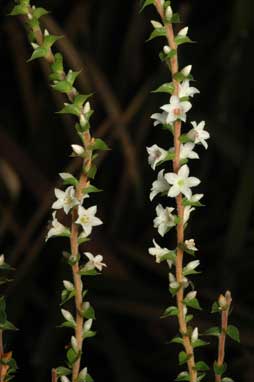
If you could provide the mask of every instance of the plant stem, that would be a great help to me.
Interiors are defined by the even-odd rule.
[[[177,210],[178,216],[180,220],[177,226],[177,245],[176,268],[176,279],[180,287],[176,296],[178,311],[178,320],[180,332],[183,338],[183,343],[186,353],[189,357],[188,361],[187,361],[190,378],[190,382],[196,382],[197,377],[197,373],[195,369],[195,361],[193,348],[187,331],[187,324],[185,320],[183,298],[184,300],[184,292],[182,284],[183,276],[183,250],[178,246],[184,242],[184,223],[183,219],[184,215],[184,208],[182,202],[182,195],[181,193],[176,197]],[[172,24],[168,23],[164,23],[168,42],[170,48],[175,50],[176,54],[170,59],[170,66],[174,88],[174,95],[179,96],[179,82],[174,77],[179,70],[178,63],[177,46],[175,42],[175,38]],[[174,124],[174,140],[175,158],[173,162],[173,169],[176,174],[180,167],[180,149],[181,121],[177,120]],[[164,22],[164,10],[160,0],[156,0],[155,3],[156,8],[163,22]]]
[[[219,367],[223,365],[224,361],[225,353],[225,349],[226,335],[228,324],[228,320],[229,312],[232,301],[231,293],[230,291],[226,291],[225,295],[226,303],[226,307],[223,311],[222,309],[221,318],[221,333],[219,337],[218,349],[218,353],[217,364]],[[222,378],[221,375],[219,375],[215,374],[215,381],[217,382],[221,382]]]

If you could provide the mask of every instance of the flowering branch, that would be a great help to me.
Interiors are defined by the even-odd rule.
[[[50,77],[53,89],[66,95],[69,101],[59,113],[74,115],[77,119],[75,128],[81,142],[80,145],[72,144],[72,156],[82,158],[82,170],[79,180],[69,173],[60,173],[63,183],[68,186],[65,190],[55,189],[56,200],[51,207],[54,208],[52,226],[47,235],[46,241],[51,237],[60,236],[68,237],[70,241],[70,253],[65,252],[64,256],[72,270],[73,282],[63,280],[64,288],[62,295],[62,305],[74,297],[75,303],[75,317],[66,309],[60,310],[65,320],[62,326],[70,327],[75,331],[75,335],[71,337],[71,345],[67,353],[67,367],[61,367],[52,370],[52,381],[59,377],[65,382],[69,381],[67,375],[72,374],[72,382],[89,382],[93,379],[87,372],[87,368],[80,370],[81,358],[84,339],[94,336],[95,332],[90,330],[95,316],[93,308],[88,301],[84,301],[87,291],[83,289],[82,276],[95,276],[105,265],[101,255],[95,256],[88,252],[83,253],[87,260],[84,264],[84,257],[80,256],[79,246],[88,240],[94,226],[102,225],[102,221],[96,217],[97,207],[93,206],[87,208],[83,207],[84,199],[88,199],[91,193],[102,191],[91,184],[91,179],[94,179],[97,170],[93,161],[97,154],[93,151],[109,149],[104,140],[92,138],[90,131],[90,121],[93,111],[88,101],[90,94],[80,94],[73,84],[80,73],[69,70],[66,74],[63,64],[63,56],[59,53],[53,54],[51,47],[61,37],[52,35],[46,30],[42,31],[40,24],[40,18],[48,13],[44,8],[31,6],[29,0],[19,0],[10,15],[21,15],[25,18],[30,32],[31,44],[34,50],[29,61],[43,57],[50,65],[51,70]],[[72,218],[68,228],[59,222],[56,216],[56,212],[61,209]]]

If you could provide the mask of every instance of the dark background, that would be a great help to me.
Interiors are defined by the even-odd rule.
[[[84,360],[96,381],[147,382],[162,380],[172,381],[177,373],[177,345],[166,344],[177,332],[175,319],[159,319],[160,314],[172,301],[168,291],[167,268],[165,264],[156,265],[147,252],[153,237],[159,238],[153,227],[154,210],[158,200],[149,203],[150,187],[155,175],[147,163],[146,147],[156,143],[165,147],[172,137],[152,125],[149,116],[167,101],[167,96],[150,94],[151,90],[170,78],[167,70],[157,57],[163,42],[159,39],[145,43],[151,30],[150,19],[158,19],[152,8],[139,15],[139,1],[115,0],[42,1],[35,3],[50,10],[51,14],[43,20],[51,33],[66,36],[56,46],[65,56],[66,68],[83,69],[77,84],[81,92],[95,92],[92,102],[96,112],[93,118],[93,135],[104,138],[112,149],[100,158],[96,185],[105,190],[93,199],[98,205],[98,213],[105,225],[93,231],[93,240],[85,247],[96,253],[102,253],[108,266],[102,276],[84,281],[96,311],[97,336],[85,343]],[[203,272],[195,281],[203,311],[194,315],[201,332],[217,323],[218,317],[209,313],[212,302],[228,288],[232,291],[234,301],[231,322],[240,327],[242,344],[238,345],[229,340],[227,355],[230,375],[239,381],[254,382],[253,302],[254,238],[253,200],[254,193],[253,72],[253,0],[209,1],[179,1],[173,6],[180,11],[184,25],[190,25],[190,37],[199,43],[180,47],[180,66],[192,64],[194,77],[202,95],[195,97],[190,116],[191,120],[206,120],[211,137],[208,151],[200,150],[201,160],[192,163],[193,173],[203,180],[198,192],[204,192],[206,207],[193,214],[188,234],[196,239]],[[0,143],[0,215],[1,251],[5,253],[9,262],[17,268],[15,282],[7,289],[9,318],[21,330],[4,338],[6,349],[14,349],[19,368],[17,379],[44,382],[50,378],[50,368],[63,364],[65,346],[70,338],[68,330],[55,328],[61,321],[59,306],[62,279],[70,277],[61,254],[68,244],[64,238],[44,242],[53,197],[53,190],[59,180],[58,173],[72,167],[76,174],[80,164],[69,158],[70,144],[76,141],[72,119],[54,113],[61,108],[63,98],[50,90],[47,78],[48,68],[43,62],[25,63],[31,53],[21,19],[7,17],[13,2],[1,2],[1,64]],[[198,357],[212,363],[216,356],[216,340],[211,338],[211,346],[197,351]],[[173,233],[165,241],[165,245],[173,249],[175,241]]]

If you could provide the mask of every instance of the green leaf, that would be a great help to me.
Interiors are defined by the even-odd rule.
[[[78,94],[75,98],[73,102],[76,106],[80,108],[81,107],[82,107],[85,102],[94,94],[92,93],[88,94]]]
[[[204,334],[204,335],[215,336],[220,336],[221,332],[220,328],[216,326],[214,327],[212,327],[207,330]]]
[[[179,138],[180,142],[183,143],[193,142],[188,136],[187,134],[182,134]]]
[[[228,377],[224,377],[222,380],[222,382],[234,382],[234,380],[233,379]]]
[[[166,309],[162,315],[161,318],[165,318],[171,316],[177,316],[178,314],[178,308],[175,306],[171,306],[167,308]]]
[[[187,315],[186,318],[186,323],[190,322],[193,318],[194,316],[190,314],[191,315]]]
[[[235,341],[239,343],[240,343],[240,336],[239,331],[237,327],[233,325],[229,325],[227,329],[227,330],[226,334],[230,337]]]
[[[75,288],[73,291],[69,291],[65,289],[64,289],[61,294],[61,302],[60,306],[61,306],[71,299],[75,296]]]
[[[208,365],[204,362],[202,361],[198,361],[197,363],[196,361],[195,369],[198,371],[208,371],[210,369]]]
[[[104,190],[99,189],[96,187],[92,185],[91,185],[87,186],[87,187],[83,189],[83,194],[95,193],[103,191]]]
[[[181,344],[182,346],[183,342],[183,339],[180,337],[175,337],[169,342],[174,343]]]
[[[72,87],[76,79],[80,73],[80,71],[75,71],[69,70],[67,76],[66,75],[66,79],[71,85]]]
[[[61,53],[56,53],[54,56],[54,61],[51,65],[51,68],[52,72],[61,74],[63,71],[64,70],[63,65],[63,57]]]
[[[64,322],[57,327],[66,327],[70,328],[75,329],[76,325],[75,322],[70,321],[66,321]]]
[[[33,17],[37,19],[37,20],[41,17],[49,13],[47,10],[41,7],[36,8],[33,12]]]
[[[95,312],[93,307],[91,306],[89,306],[89,308],[85,310],[82,311],[82,315],[83,317],[89,319],[93,319],[94,321],[95,317]]]
[[[48,50],[47,49],[42,47],[39,47],[33,51],[32,55],[28,61],[26,62],[30,62],[36,59],[46,57],[48,53]]]
[[[211,313],[216,313],[221,312],[221,309],[217,301],[215,301],[212,306]]]
[[[173,94],[174,90],[174,86],[172,82],[168,83],[165,83],[153,91],[151,92],[154,93],[166,93]]]
[[[205,205],[199,202],[200,201],[194,202],[193,201],[186,199],[188,198],[183,198],[182,203],[183,206],[189,206],[202,207]]]
[[[94,337],[96,334],[96,332],[94,331],[88,330],[90,331],[84,331],[83,334],[83,339]]]
[[[198,339],[192,343],[193,348],[196,348],[205,346],[209,344],[209,343],[200,339]]]
[[[178,72],[173,75],[175,76],[173,76],[176,81],[180,82],[184,80],[186,78],[182,72]]]
[[[165,37],[166,35],[166,31],[164,27],[160,28],[157,28],[153,30],[153,31],[147,40],[146,40],[147,42],[153,40],[154,38],[161,37]]]
[[[73,87],[71,83],[70,83],[66,80],[61,80],[63,81],[58,81],[56,84],[52,85],[53,89],[59,92],[63,93],[67,93],[67,94],[71,92]]]
[[[188,300],[184,299],[183,301],[186,306],[193,308],[193,309],[202,310],[202,309],[197,298],[192,298],[194,299]]]
[[[56,41],[62,38],[63,38],[63,36],[51,35],[46,35],[48,36],[44,36],[43,44],[43,48],[47,49],[48,51]]]
[[[218,365],[216,361],[215,361],[213,366],[214,372],[217,375],[221,375],[219,376],[223,375],[223,374],[227,369],[227,364],[225,363],[222,365]]]
[[[87,172],[87,174],[86,172],[88,178],[94,179],[95,176],[97,171],[97,167],[93,164]]]
[[[15,331],[19,330],[11,323],[12,322],[6,321],[2,324],[1,322],[0,325],[0,329],[3,330]]]
[[[187,36],[179,36],[179,35],[175,37],[175,42],[177,46],[178,46],[185,43],[193,43],[193,41]]]
[[[141,13],[147,6],[154,5],[154,0],[145,0],[142,7],[141,8],[139,12]]]
[[[176,381],[190,381],[190,377],[188,372],[181,372],[177,377],[175,380]]]
[[[72,104],[68,104],[64,106],[65,107],[56,113],[61,114],[71,114],[79,117],[80,113],[80,110],[76,105]]]
[[[28,5],[26,4],[19,4],[14,7],[9,15],[11,16],[24,15],[28,14]]]
[[[179,13],[174,13],[170,21],[172,23],[180,23],[181,22]]]
[[[71,365],[73,365],[80,356],[80,354],[75,352],[71,347],[67,352],[66,356],[67,356],[68,363]]]
[[[165,60],[169,60],[177,54],[175,53],[177,53],[175,49],[171,49],[169,53],[165,54],[164,51],[160,52],[159,57],[162,62],[167,61]]]
[[[84,268],[81,268],[79,274],[82,276],[93,276],[100,275],[100,272],[99,272],[94,269],[88,270]]]
[[[160,257],[160,262],[167,260],[169,260],[173,262],[174,263],[176,259],[176,251],[168,251],[166,254]]]
[[[94,143],[93,143],[89,149],[96,150],[102,150],[107,151],[105,150],[110,150],[108,146],[102,139],[98,138],[96,138]]]
[[[69,375],[72,373],[70,369],[65,367],[59,366],[61,367],[57,367],[56,369],[56,373],[58,377]]]
[[[184,351],[181,351],[178,356],[178,361],[180,366],[181,365],[185,363],[190,359],[191,355],[187,355]]]
[[[206,375],[205,373],[201,374],[200,374],[197,379],[197,382],[201,381]]]

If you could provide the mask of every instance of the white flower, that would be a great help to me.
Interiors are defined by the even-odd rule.
[[[175,197],[181,193],[185,195],[188,199],[190,198],[192,194],[191,187],[194,187],[200,184],[200,180],[198,178],[194,177],[189,177],[189,168],[186,164],[179,169],[178,174],[172,173],[166,173],[165,175],[165,179],[173,186],[169,189],[168,196],[173,197]]]
[[[196,248],[194,239],[188,239],[190,240],[185,240],[185,242],[184,242],[187,248],[188,249],[193,251],[197,251],[197,248]]]
[[[178,33],[178,36],[182,36],[183,37],[187,36],[188,30],[190,28],[187,27],[182,28]]]
[[[59,209],[63,208],[65,213],[68,214],[71,209],[75,206],[79,204],[79,202],[75,195],[75,190],[73,186],[69,186],[65,191],[55,188],[55,195],[58,199],[53,203],[52,208],[55,209]]]
[[[107,266],[105,265],[107,264],[103,263],[103,256],[101,255],[97,255],[95,256],[89,252],[84,252],[85,256],[90,260],[86,263],[85,268],[88,270],[97,269],[100,271],[102,271],[102,268],[105,267]]]
[[[150,196],[150,200],[152,201],[156,195],[160,193],[166,192],[168,191],[170,186],[164,177],[164,170],[161,170],[158,174],[157,180],[155,180],[152,184],[152,186]]]
[[[87,319],[89,320],[85,321],[83,329],[84,329],[84,332],[86,332],[90,330],[92,325],[92,321],[94,320],[90,319]]]
[[[87,367],[83,368],[80,372],[78,378],[78,382],[79,380],[82,381],[86,380],[87,374]]]
[[[179,98],[186,97],[192,97],[196,94],[201,92],[196,88],[189,85],[189,80],[185,80],[180,84],[179,85]]]
[[[186,77],[188,77],[191,72],[192,66],[193,65],[189,65],[185,67],[181,70],[181,73]]]
[[[168,113],[166,121],[169,124],[179,119],[185,122],[186,122],[186,113],[190,110],[192,106],[190,102],[188,101],[180,101],[179,97],[173,94],[170,98],[170,103],[162,106],[163,107],[160,108]]]
[[[187,134],[188,137],[193,140],[195,144],[201,143],[205,148],[206,149],[208,148],[208,144],[207,144],[206,140],[210,138],[210,133],[205,130],[204,129],[205,125],[205,121],[201,121],[198,125],[195,121],[192,121],[191,123],[193,127]]]
[[[166,248],[162,248],[157,244],[155,240],[153,240],[154,247],[149,248],[148,251],[150,255],[155,256],[156,260],[156,263],[160,263],[161,262],[161,258],[169,252],[170,251]],[[168,264],[170,268],[172,265],[172,261],[168,260]]]
[[[191,271],[198,267],[200,263],[200,261],[199,260],[195,260],[190,262],[184,267],[185,272],[186,271]]]
[[[171,20],[173,13],[171,6],[167,6],[165,13],[166,18],[169,22]]]
[[[199,159],[199,155],[194,151],[193,150],[195,146],[195,144],[190,142],[188,142],[184,144],[181,144],[180,149],[180,160],[191,159]]]
[[[188,222],[191,212],[195,210],[195,208],[190,206],[186,206],[185,208],[184,206],[183,222],[184,224]]]
[[[56,211],[51,215],[53,216],[52,227],[49,231],[46,238],[46,242],[50,237],[56,236],[60,236],[62,235],[69,234],[70,233],[69,229],[59,222],[56,217]]]
[[[191,340],[192,343],[198,340],[198,329],[196,326],[192,333]]]
[[[175,218],[173,214],[172,216],[172,211],[175,209],[169,207],[163,208],[161,204],[158,204],[156,208],[156,212],[157,216],[154,220],[154,227],[159,229],[158,230],[158,231],[161,236],[164,236],[165,234],[169,229],[170,228],[176,225],[175,222]]]
[[[88,236],[91,234],[93,226],[97,226],[103,224],[103,222],[98,218],[95,215],[97,211],[97,206],[93,206],[87,209],[79,205],[78,210],[78,218],[76,221],[76,223],[81,225],[86,236]]]
[[[155,168],[159,162],[165,159],[168,153],[167,151],[159,147],[158,145],[154,144],[153,146],[149,147],[147,147],[148,157],[148,162],[152,169],[155,170]]]
[[[166,55],[170,53],[171,49],[168,45],[166,45],[163,47],[163,51]]]
[[[84,153],[84,147],[83,147],[80,145],[75,144],[71,145],[71,146],[73,150],[74,154],[79,155],[83,155]]]
[[[5,262],[5,258],[4,254],[1,254],[0,257],[0,266],[2,266]]]
[[[169,115],[165,112],[161,112],[163,113],[155,113],[151,115],[151,119],[154,119],[153,125],[156,126],[160,124],[165,125],[167,122],[167,115]]]
[[[160,22],[153,20],[151,20],[151,22],[152,26],[156,29],[159,28],[163,28],[163,26]]]
[[[188,295],[185,296],[185,300],[188,301],[192,300],[192,299],[196,298],[197,292],[198,291],[192,291],[186,294]]]
[[[170,288],[175,289],[176,289],[180,286],[178,282],[176,280],[175,276],[171,273],[169,273],[169,284]]]
[[[73,291],[74,290],[74,286],[72,282],[71,284],[71,282],[67,280],[63,280],[63,282],[65,289],[69,291]]]

